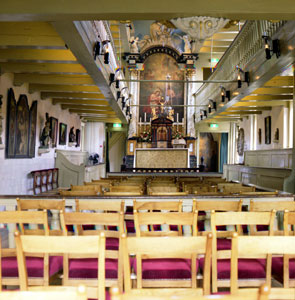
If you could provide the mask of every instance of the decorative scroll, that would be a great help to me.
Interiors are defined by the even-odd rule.
[[[198,53],[203,44],[206,39],[211,37],[228,23],[230,21],[227,19],[201,16],[199,17],[195,17],[181,18],[170,20],[176,27],[189,35],[191,44],[191,51],[194,53]]]

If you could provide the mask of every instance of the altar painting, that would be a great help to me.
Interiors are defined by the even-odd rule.
[[[184,106],[174,106],[177,105],[184,105],[184,82],[179,83],[175,82],[170,83],[166,82],[140,82],[140,97],[139,120],[148,122],[159,117],[160,115],[164,115],[174,122],[181,122],[184,117]],[[139,76],[143,80],[184,80],[184,72],[180,70],[175,59],[166,54],[158,53],[150,56],[145,60],[144,69]]]

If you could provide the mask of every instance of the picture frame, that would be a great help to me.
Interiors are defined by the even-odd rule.
[[[59,126],[59,145],[66,145],[67,139],[67,124],[64,123],[60,123]]]
[[[52,147],[56,147],[57,145],[58,126],[58,119],[54,118],[55,117],[50,117],[50,136],[52,143]]]
[[[271,116],[269,116],[265,118],[265,144],[271,144]]]
[[[80,147],[81,132],[80,129],[76,129],[76,147]]]

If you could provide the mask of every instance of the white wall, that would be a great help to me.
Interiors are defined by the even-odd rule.
[[[280,149],[283,149],[284,125],[284,109],[287,109],[282,106],[278,106],[276,107],[272,107],[272,111],[263,111],[261,115],[257,115],[257,122],[256,142],[256,150]],[[251,132],[251,117],[247,118],[243,118],[243,120],[238,123],[239,127],[244,129],[245,137],[244,146],[244,150],[251,150],[250,140]],[[265,118],[271,115],[271,144],[265,144]],[[276,143],[272,142],[274,141],[275,134],[277,127],[279,130],[279,141]],[[243,157],[239,156],[237,163],[243,163]],[[258,132],[259,129],[261,129],[261,144],[258,139],[259,139]],[[288,131],[287,136],[288,138]]]
[[[83,147],[84,151],[88,151],[90,155],[91,154],[94,153],[98,153],[99,155],[99,162],[103,162],[103,147],[105,140],[105,124],[103,123],[93,122],[85,123],[84,149]]]
[[[45,117],[45,113],[48,112],[50,116],[57,118],[59,123],[60,122],[67,124],[67,134],[73,125],[75,129],[81,129],[81,124],[79,116],[76,114],[71,114],[66,110],[62,110],[60,105],[52,105],[51,99],[41,100],[40,93],[36,92],[31,94],[28,93],[28,83],[17,87],[13,86],[13,74],[4,74],[0,76],[0,93],[3,97],[2,114],[4,118],[2,122],[3,127],[2,138],[3,142],[5,142],[6,130],[6,113],[8,89],[13,88],[16,100],[17,102],[20,94],[26,94],[28,99],[28,103],[30,107],[34,100],[38,100],[37,113],[37,128],[35,154],[35,158],[17,159],[5,159],[5,149],[0,149],[0,194],[4,195],[15,194],[21,195],[28,194],[32,194],[33,181],[31,176],[29,175],[31,171],[42,169],[53,168],[55,164],[54,153],[56,149],[66,149],[79,151],[81,147],[69,147],[66,145],[59,145],[57,140],[57,148],[51,148],[49,153],[42,154],[40,157],[38,154],[38,148],[40,144],[39,140],[40,134],[44,126]]]

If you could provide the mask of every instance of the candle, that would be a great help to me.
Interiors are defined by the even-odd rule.
[[[146,123],[146,111],[144,114],[144,123]]]

